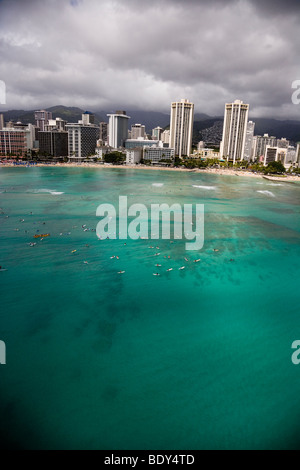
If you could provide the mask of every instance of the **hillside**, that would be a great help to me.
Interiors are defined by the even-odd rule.
[[[296,142],[300,141],[300,121],[290,120],[283,121],[274,119],[264,118],[258,118],[250,117],[256,124],[255,131],[255,135],[262,135],[266,133],[270,135],[274,135],[278,138],[285,137],[292,142]],[[210,117],[205,114],[199,113],[195,113],[193,142],[196,143],[202,140],[214,140],[216,143],[221,140],[223,117]],[[170,125],[170,115],[165,113],[150,111],[126,110],[128,116],[130,116],[129,127],[133,124],[139,123],[145,125],[147,133],[151,133],[152,129],[158,126],[165,128]],[[53,118],[60,117],[70,122],[76,122],[81,119],[82,114],[85,110],[75,107],[68,107],[59,105],[46,109],[52,112]],[[10,110],[3,113],[5,122],[12,121],[16,122],[20,121],[26,124],[30,123],[34,124],[34,110],[30,111],[26,110]],[[103,121],[108,122],[107,114],[115,112],[115,109],[109,111],[88,109],[89,111],[94,112],[96,125]]]
[[[266,118],[259,118],[251,117],[251,120],[255,122],[255,135],[263,135],[267,133],[271,136],[275,136],[278,138],[287,138],[292,143],[300,142],[300,121],[290,120],[283,121]],[[208,141],[214,141],[215,144],[222,139],[223,116],[194,122],[194,133],[193,137],[194,143],[201,140]]]
[[[76,107],[54,106],[55,107],[46,108],[46,111],[52,112],[53,119],[59,117],[69,122],[76,122],[82,118],[82,114],[86,111]],[[12,121],[16,122],[20,121],[25,124],[34,124],[35,122],[34,113],[36,112],[33,110],[29,111],[19,110],[10,110],[3,113],[5,122]],[[95,113],[95,120],[96,124],[105,119],[101,116]]]
[[[278,138],[286,138],[291,141],[295,143],[300,141],[300,121],[291,120],[281,121],[273,119],[263,118],[255,118],[251,119],[255,122],[255,135],[262,135],[267,132],[271,136],[275,136]]]

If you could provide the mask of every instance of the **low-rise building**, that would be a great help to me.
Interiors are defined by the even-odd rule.
[[[288,165],[287,164],[287,157],[288,149],[286,148],[282,148],[270,146],[266,146],[266,148],[263,162],[265,167],[266,166],[272,162],[280,162],[285,166],[290,166]]]
[[[265,153],[264,164],[266,167],[270,163],[275,161],[280,162],[288,169],[291,167],[297,167],[297,150],[294,146],[282,147],[275,147],[267,146]]]
[[[172,163],[174,161],[175,155],[175,149],[171,148],[166,148],[162,146],[153,146],[151,147],[145,146],[143,150],[143,159],[147,161],[147,160],[154,164],[156,163],[163,162],[168,163],[168,162]]]
[[[29,151],[37,147],[35,139],[35,128],[32,124],[26,125],[19,124],[15,124],[15,126],[5,127],[0,131],[0,156],[3,157],[9,155],[13,157],[19,157],[23,158],[27,153]]]
[[[143,153],[143,149],[141,147],[137,147],[139,148],[126,149],[126,164],[130,164],[132,165],[140,163],[142,158]]]
[[[9,156],[14,157],[24,157],[27,151],[27,142],[26,131],[22,129],[8,128],[3,128],[0,132],[0,156],[3,157]]]
[[[108,146],[103,145],[99,145],[95,150],[95,154],[98,159],[103,160],[105,155],[114,151],[116,151],[117,150],[113,148]]]
[[[215,149],[207,148],[200,148],[200,150],[198,146],[198,150],[194,152],[191,156],[191,158],[196,159],[200,158],[201,159],[220,159],[220,152],[213,150]]]
[[[159,140],[147,140],[143,138],[140,138],[136,139],[127,139],[125,142],[125,149],[142,148],[146,147],[144,146],[148,146],[150,147],[154,145],[154,146],[158,146],[159,144]]]

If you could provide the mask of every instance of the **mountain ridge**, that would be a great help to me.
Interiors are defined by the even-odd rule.
[[[295,143],[300,141],[300,120],[280,120],[272,118],[259,118],[251,117],[251,120],[255,122],[255,135],[262,135],[266,133],[280,138],[284,137]],[[127,115],[130,115],[129,123],[129,127],[133,124],[139,123],[145,125],[147,133],[151,133],[152,129],[158,126],[164,128],[170,125],[170,115],[165,113],[153,111],[127,110]],[[81,119],[82,113],[88,110],[75,107],[69,107],[61,105],[57,105],[45,109],[52,112],[53,118],[60,117],[70,122],[76,122]],[[223,121],[223,116],[209,116],[203,113],[195,113],[194,120],[194,141],[201,140],[201,131],[209,128],[213,126],[215,122]],[[15,122],[21,121],[25,124],[34,123],[34,110],[9,110],[2,113],[6,122],[11,120]],[[115,111],[95,110],[90,110],[95,116],[95,123],[98,124],[102,121],[108,122],[107,114]]]

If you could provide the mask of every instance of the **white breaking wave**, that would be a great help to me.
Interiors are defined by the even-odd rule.
[[[153,183],[152,186],[157,187],[161,187],[165,185],[162,183]]]
[[[271,192],[266,190],[264,191],[256,191],[259,193],[264,194],[268,196],[275,197],[275,195]]]
[[[268,186],[282,186],[282,184],[278,183],[272,183],[268,184]]]
[[[193,185],[193,187],[207,190],[216,190],[217,188],[213,186],[205,186],[197,185]]]
[[[46,189],[39,189],[34,191],[34,193],[38,194],[41,193],[48,193],[52,195],[61,195],[65,193],[63,192],[59,192],[54,190]]]

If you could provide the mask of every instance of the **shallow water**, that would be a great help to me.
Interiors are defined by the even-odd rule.
[[[1,168],[0,264],[8,270],[0,274],[1,303],[0,324],[0,339],[6,342],[8,363],[0,368],[0,434],[7,446],[40,449],[147,449],[151,450],[232,449],[280,449],[299,448],[300,384],[300,368],[291,363],[291,343],[300,337],[299,294],[300,238],[300,187],[298,183],[271,185],[268,180],[152,170],[56,168]],[[184,240],[98,240],[94,231],[98,222],[95,211],[100,203],[118,204],[119,195],[127,195],[130,203],[205,204],[205,243],[201,252],[186,252]],[[32,236],[45,233],[51,234],[41,241]],[[158,270],[162,276],[152,276]]]

